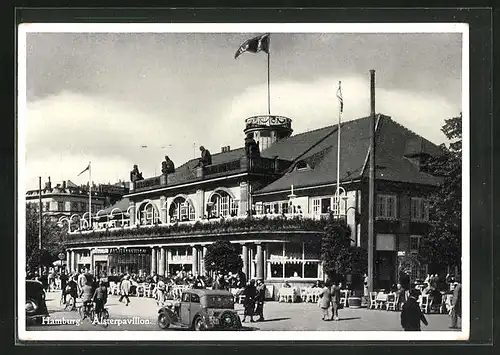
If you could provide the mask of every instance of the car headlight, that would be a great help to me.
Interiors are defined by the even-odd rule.
[[[36,303],[35,302],[30,300],[31,301],[27,301],[25,305],[25,309],[27,313],[32,313],[36,311],[38,307]]]

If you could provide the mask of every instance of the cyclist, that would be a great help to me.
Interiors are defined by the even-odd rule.
[[[95,303],[95,311],[99,321],[101,321],[101,314],[104,308],[104,306],[107,302],[108,291],[104,281],[101,280],[93,295],[93,300]]]
[[[89,316],[92,309],[93,303],[92,298],[93,300],[93,292],[92,287],[88,284],[87,284],[83,286],[82,291],[82,296],[81,294],[84,313],[84,319],[88,314]]]

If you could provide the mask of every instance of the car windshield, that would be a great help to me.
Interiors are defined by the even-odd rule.
[[[206,296],[207,302],[207,308],[226,309],[230,309],[234,308],[234,301],[232,296],[226,295],[208,295]]]

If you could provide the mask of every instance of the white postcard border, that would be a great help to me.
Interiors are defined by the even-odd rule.
[[[399,341],[435,341],[468,340],[470,332],[470,218],[462,218],[462,289],[464,301],[462,307],[462,331],[431,331],[413,332],[391,331],[283,331],[229,332],[198,332],[195,339],[192,332],[135,331],[27,331],[24,305],[25,291],[24,275],[26,264],[25,201],[26,151],[25,147],[26,135],[26,37],[28,33],[37,33],[63,32],[67,33],[86,32],[114,33],[123,32],[204,33],[264,32],[279,33],[462,33],[462,100],[463,114],[462,217],[470,217],[470,146],[469,65],[469,26],[463,23],[286,23],[170,23],[166,24],[154,23],[129,23],[125,24],[115,23],[23,23],[18,26],[18,122],[17,151],[18,165],[17,176],[18,198],[17,273],[18,277],[17,294],[17,326],[19,339],[23,341],[113,341],[117,340],[126,341],[246,341],[253,340],[308,341],[346,341],[353,340],[376,341],[390,340]]]

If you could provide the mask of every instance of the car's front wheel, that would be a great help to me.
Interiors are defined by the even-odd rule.
[[[201,317],[197,317],[194,321],[193,323],[193,327],[195,331],[201,331],[205,330],[205,328],[203,320]]]
[[[166,315],[167,314],[163,313],[158,316],[158,320],[157,321],[158,325],[161,329],[165,329],[169,328],[170,324],[169,319]]]

